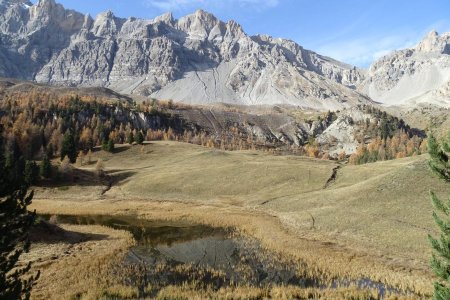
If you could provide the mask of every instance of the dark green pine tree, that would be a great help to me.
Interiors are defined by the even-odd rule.
[[[130,132],[127,137],[127,143],[131,145],[131,143],[132,145],[134,141],[134,137],[132,132]]]
[[[39,170],[39,174],[42,178],[46,178],[46,179],[51,177],[51,163],[49,158],[48,155],[44,155],[44,156],[40,164]]]
[[[75,163],[76,162],[77,154],[77,149],[74,134],[69,130],[68,129],[64,135],[61,151],[60,155],[61,161],[66,157],[67,155],[71,163]]]
[[[31,202],[33,196],[33,192],[27,193],[27,186],[25,182],[19,182],[11,176],[13,170],[5,165],[6,162],[3,155],[0,155],[0,299],[28,299],[34,282],[38,278],[39,274],[32,276],[28,274],[31,266],[30,264],[18,267],[17,263],[21,254],[28,251],[30,245],[28,237],[28,233],[35,220],[35,213],[31,213],[26,209]],[[0,130],[0,149],[3,150],[1,132]]]
[[[438,198],[434,192],[430,192],[433,205],[436,211],[433,213],[433,217],[441,232],[439,239],[436,239],[429,235],[429,239],[434,250],[434,251],[431,261],[431,266],[434,273],[438,276],[439,280],[434,283],[434,292],[433,299],[438,300],[446,300],[450,299],[450,196],[446,204]],[[448,142],[450,142],[450,134],[449,137],[449,141],[443,142],[441,146],[431,134],[428,140],[428,151],[430,155],[429,165],[432,171],[439,177],[447,182],[450,182],[450,169],[448,151]]]
[[[112,153],[114,152],[115,145],[113,140],[108,138],[108,139],[103,140],[102,145],[102,149],[105,151]]]
[[[135,142],[138,144],[143,144],[144,138],[141,132],[139,131],[138,131],[135,137]]]
[[[31,186],[32,184],[36,183],[37,179],[38,179],[39,171],[38,167],[34,161],[29,161],[27,160],[25,164],[24,175],[23,173],[24,179],[24,181],[27,186]]]
[[[428,140],[428,151],[432,160],[429,161],[429,165],[432,171],[442,179],[447,180],[445,181],[450,182],[450,172],[449,157],[447,153],[449,149],[450,137],[449,133],[448,141],[444,141],[441,146],[431,134]]]
[[[108,145],[108,143],[109,139],[103,139],[102,142],[102,150],[107,151]]]
[[[105,140],[102,145],[102,149],[105,151],[112,153],[114,152],[115,144],[114,146],[114,141],[111,139],[107,139],[109,140]]]

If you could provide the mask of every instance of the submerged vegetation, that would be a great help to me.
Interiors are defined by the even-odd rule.
[[[230,234],[203,226],[189,225],[185,222],[149,221],[131,217],[85,216],[53,216],[49,219],[62,227],[84,231],[91,227],[96,234],[99,230],[94,224],[106,224],[132,232],[136,240],[136,245],[127,242],[123,231],[104,231],[110,235],[120,237],[113,252],[101,246],[102,240],[94,246],[95,253],[89,254],[86,260],[94,259],[86,270],[76,267],[77,272],[65,279],[74,283],[63,291],[65,297],[80,297],[84,299],[96,299],[104,297],[119,299],[203,299],[207,298],[222,299],[261,299],[282,297],[286,299],[326,299],[335,297],[339,299],[414,299],[414,294],[409,295],[366,280],[355,281],[334,280],[327,282],[307,278],[311,273],[302,265],[262,248],[257,241],[240,235]],[[58,265],[69,263],[70,258],[63,257]],[[52,287],[59,292],[63,287],[58,283]],[[44,269],[44,281],[48,280],[50,274]],[[63,225],[68,222],[78,224],[89,224],[89,226],[81,225]],[[102,265],[97,265],[97,260],[100,256]],[[47,271],[55,271],[52,265]],[[126,254],[126,249],[131,246],[131,250]],[[44,295],[43,291],[39,289],[39,295]],[[112,252],[117,256],[113,260]],[[86,280],[92,281],[87,284]],[[85,266],[83,262],[80,267]]]

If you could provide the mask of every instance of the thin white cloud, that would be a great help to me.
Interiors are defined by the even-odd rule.
[[[278,6],[280,0],[231,0],[227,1],[219,0],[144,0],[144,4],[149,7],[154,7],[161,10],[166,11],[178,11],[194,7],[206,9],[220,8],[225,6],[232,7],[237,5],[241,7],[248,7],[262,9]]]
[[[409,34],[407,33],[382,37],[368,37],[350,40],[337,41],[320,46],[315,50],[319,53],[347,63],[361,67],[367,67],[378,59],[394,51],[413,47],[423,38],[424,33],[419,33]]]
[[[381,34],[352,39],[336,39],[320,44],[313,49],[321,54],[326,55],[338,60],[361,67],[368,67],[376,60],[394,51],[413,47],[419,43],[424,38],[426,34],[432,30],[436,30],[440,33],[450,30],[450,22],[447,20],[440,20],[428,26],[425,30],[418,30],[404,29],[390,35],[382,36]]]
[[[204,0],[148,0],[144,1],[145,5],[150,7],[152,6],[157,8],[161,10],[170,11],[178,10],[182,8],[186,8],[187,6],[194,5],[194,4],[199,5],[203,4]]]

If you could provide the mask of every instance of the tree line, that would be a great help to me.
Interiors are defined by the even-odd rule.
[[[425,133],[416,129],[410,128],[403,120],[388,114],[380,109],[367,105],[360,105],[361,111],[372,116],[362,121],[355,122],[358,126],[359,130],[355,131],[355,137],[359,144],[356,152],[349,157],[350,164],[362,164],[419,155],[427,152],[427,142]]]
[[[236,126],[232,126],[217,136],[204,131],[198,125],[189,123],[172,113],[169,109],[178,108],[171,101],[165,102],[145,101],[139,104],[123,103],[119,101],[113,102],[81,99],[78,95],[69,98],[55,99],[31,98],[27,100],[12,98],[0,100],[0,122],[5,129],[3,134],[6,142],[6,152],[13,153],[16,149],[22,153],[25,160],[41,160],[48,158],[58,157],[62,160],[67,156],[72,164],[81,153],[86,154],[97,146],[106,151],[113,152],[116,144],[141,144],[145,141],[164,140],[181,141],[224,150],[266,150],[275,149],[274,145],[264,142],[258,142],[254,136],[242,131]]]
[[[262,141],[237,125],[232,125],[217,135],[206,132],[196,124],[191,124],[174,114],[174,109],[188,109],[170,101],[165,102],[152,100],[138,104],[131,102],[99,100],[66,95],[59,98],[54,95],[35,94],[31,93],[7,97],[0,101],[0,123],[5,127],[4,134],[7,153],[13,153],[17,150],[23,153],[24,161],[47,160],[58,156],[62,161],[66,156],[71,163],[76,162],[77,158],[85,155],[96,147],[101,147],[104,151],[115,152],[115,144],[141,144],[145,141],[162,140],[181,141],[224,150],[260,150],[275,153],[287,153],[325,159],[332,159],[326,149],[321,148],[313,138],[304,145],[295,145],[285,141]],[[360,109],[374,117],[356,123],[358,129],[354,136],[360,141],[360,146],[355,154],[349,157],[351,163],[358,164],[422,154],[426,145],[422,136],[407,125],[401,120],[370,106],[361,106]],[[320,117],[319,121],[330,123],[337,118],[335,113],[329,112]],[[347,153],[341,153],[337,159],[343,160],[349,158]],[[42,171],[41,177],[49,176]]]

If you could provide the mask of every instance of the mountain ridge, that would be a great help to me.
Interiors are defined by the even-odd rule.
[[[95,19],[72,10],[67,10],[53,0],[41,0],[33,6],[14,5],[7,7],[0,21],[0,30],[3,42],[0,48],[0,76],[32,80],[42,83],[72,86],[101,86],[110,88],[122,93],[135,94],[198,104],[221,102],[241,104],[290,104],[307,108],[326,109],[339,109],[361,103],[369,103],[370,99],[356,91],[356,86],[365,78],[361,70],[305,49],[294,42],[286,39],[277,39],[264,35],[248,36],[236,21],[223,22],[210,13],[200,10],[176,20],[169,12],[150,20],[131,18],[118,18],[110,11],[100,13]]]
[[[248,105],[266,105],[287,104],[307,109],[334,110],[351,107],[359,104],[378,103],[386,105],[414,106],[427,103],[450,108],[450,33],[439,34],[433,30],[413,48],[394,51],[374,62],[367,71],[306,49],[292,40],[262,35],[247,35],[241,25],[233,20],[225,22],[201,9],[176,20],[170,12],[150,19],[116,17],[112,11],[102,12],[94,18],[63,7],[54,0],[40,0],[34,5],[28,0],[0,0],[0,76],[31,80],[41,83],[65,86],[93,87],[97,86],[110,88],[119,93],[172,100],[192,104],[209,104],[218,102]]]
[[[450,32],[444,33],[440,35],[434,30],[426,35],[415,47],[395,51],[381,58],[373,63],[369,69],[365,79],[359,88],[361,92],[366,94],[374,100],[389,105],[415,106],[426,103],[446,107],[450,107]]]

